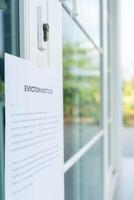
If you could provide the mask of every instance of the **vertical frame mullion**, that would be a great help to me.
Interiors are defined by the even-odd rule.
[[[103,200],[107,200],[108,198],[108,176],[107,172],[108,160],[108,148],[107,150],[108,142],[108,125],[107,121],[108,117],[108,96],[107,79],[108,79],[107,74],[107,38],[105,37],[107,32],[107,0],[100,0],[100,11],[101,29],[101,45],[103,49],[103,54],[101,57],[101,71],[102,87],[101,91],[102,99],[102,123],[104,131],[103,142]]]

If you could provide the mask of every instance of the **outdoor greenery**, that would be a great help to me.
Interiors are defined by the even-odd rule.
[[[91,54],[93,50],[85,48],[86,47],[81,47],[80,43],[71,44],[69,43],[64,43],[63,53],[64,75],[64,113],[65,121],[70,122],[79,120],[80,121],[96,124],[98,124],[100,119],[100,80],[99,75],[97,76],[92,75],[92,71],[99,70],[99,62],[97,66],[92,60]],[[130,126],[134,126],[134,79],[123,82],[123,119],[124,125]]]
[[[127,80],[123,82],[123,120],[125,125],[130,126],[134,126],[134,77],[133,79]]]
[[[73,44],[73,45],[69,43],[64,43],[63,53],[64,75],[64,111],[65,121],[73,122],[71,121],[77,121],[90,123],[97,124],[99,123],[100,113],[100,82],[99,75],[92,75],[91,71],[92,72],[99,72],[99,66],[98,66],[92,61],[91,54],[93,50],[90,50],[84,47],[81,47],[79,43]]]
[[[64,76],[64,113],[65,121],[69,122],[76,121],[86,122],[96,124],[98,124],[100,120],[100,79],[99,74],[95,75],[92,75],[92,72],[99,72],[99,65],[92,61],[92,53],[93,49],[90,49],[83,47],[78,43],[75,44],[65,43],[63,49],[63,54]],[[123,82],[123,119],[124,125],[130,126],[134,126],[134,77],[133,79],[127,80]],[[0,78],[0,99],[3,99],[4,93],[4,83]]]

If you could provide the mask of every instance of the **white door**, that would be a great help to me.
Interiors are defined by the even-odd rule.
[[[11,15],[8,18],[11,36],[8,40],[4,39],[5,46],[0,42],[1,53],[7,52],[32,61],[38,66],[45,67],[61,67],[61,74],[63,70],[64,107],[64,158],[65,162],[64,166],[65,182],[65,200],[108,200],[108,185],[113,174],[113,166],[110,158],[112,150],[110,136],[111,138],[110,118],[108,114],[108,109],[109,103],[107,82],[108,78],[107,51],[106,37],[107,31],[107,0],[82,0],[68,0],[64,1],[54,0],[19,0],[19,6],[16,1],[4,1],[0,9],[0,19],[4,25],[2,26],[7,28],[3,20],[5,16],[3,13],[9,10]],[[43,38],[43,24],[49,24],[48,37],[48,41],[45,42]],[[1,115],[0,122],[3,126],[3,91],[0,90],[1,103]],[[0,148],[3,156],[4,142],[4,138],[1,133]],[[0,22],[0,38],[4,37],[5,31],[10,32],[5,29],[2,30]],[[2,177],[4,165],[1,160],[0,167],[0,175]],[[3,84],[3,72],[0,70],[1,80],[1,87]],[[4,191],[1,186],[0,191]],[[4,195],[0,198],[4,200]],[[3,181],[1,185],[5,183]]]
[[[107,160],[107,155],[103,152],[107,151],[106,143],[107,133],[107,109],[104,108],[105,99],[103,99],[103,94],[107,99],[106,78],[102,76],[104,75],[103,64],[104,60],[103,55],[102,40],[103,36],[100,27],[103,31],[103,21],[102,14],[103,6],[102,2],[98,0],[85,1],[74,1],[44,0],[20,0],[20,56],[33,61],[38,65],[44,67],[59,67],[63,68],[64,110],[64,159],[65,163],[64,167],[65,179],[65,200],[102,200],[105,195],[106,189],[105,185],[106,171],[103,174]],[[39,25],[38,12],[40,8],[39,15],[42,16],[42,28],[44,23],[49,24],[49,40],[45,44],[45,49],[41,50],[39,47],[40,34],[38,32]],[[104,94],[102,91],[104,86]]]
[[[58,67],[58,68],[62,66],[61,31],[61,4],[59,1],[49,0],[2,0],[0,3],[0,199],[4,200],[4,168],[5,132],[4,103],[5,105],[4,94],[4,54],[5,52],[34,62],[37,66],[42,67]],[[49,25],[49,32],[47,33],[49,38],[47,42],[44,42],[43,33],[43,24]]]

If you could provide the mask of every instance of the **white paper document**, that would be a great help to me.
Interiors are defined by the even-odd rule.
[[[38,67],[31,62],[6,54],[5,55],[5,118],[6,124],[5,147],[5,200],[63,200],[64,198],[63,162],[63,122],[62,99],[62,78],[60,69]]]

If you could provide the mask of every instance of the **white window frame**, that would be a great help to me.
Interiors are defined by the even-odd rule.
[[[102,73],[103,80],[102,84],[103,90],[103,100],[102,104],[103,110],[103,127],[94,138],[87,143],[73,156],[64,164],[64,174],[78,161],[84,156],[87,151],[89,151],[101,138],[103,141],[103,181],[104,181],[103,185],[103,189],[104,200],[112,199],[113,192],[111,189],[111,185],[114,185],[113,182],[116,182],[117,175],[119,170],[119,162],[120,158],[119,149],[120,144],[119,143],[120,140],[119,135],[121,125],[120,124],[121,114],[120,116],[121,110],[120,103],[121,95],[119,95],[120,87],[120,72],[119,65],[120,67],[118,51],[119,47],[119,34],[118,21],[119,17],[117,16],[119,8],[119,1],[114,0],[110,2],[111,8],[111,19],[113,23],[111,25],[112,30],[111,37],[111,53],[110,57],[112,69],[112,102],[115,102],[111,109],[112,111],[112,116],[109,120],[108,115],[108,105],[107,78],[108,80],[107,73],[107,53],[103,53],[107,51],[106,43],[104,42],[103,50],[99,47],[77,19],[75,15],[70,16],[77,24],[83,31],[88,38],[95,47],[103,56],[103,64],[104,62]],[[49,9],[52,8],[55,14],[56,10],[54,9],[58,9],[57,22],[57,27],[53,23],[54,15],[50,17],[50,23],[54,28],[53,30],[57,36],[55,40],[53,35],[51,36],[49,52],[49,56],[50,66],[55,67],[58,65],[62,66],[62,28],[61,19],[62,17],[61,12],[62,3],[68,12],[72,12],[68,6],[67,8],[66,2],[62,2],[55,0],[49,0]],[[31,59],[30,52],[31,45],[29,35],[30,30],[29,21],[29,15],[31,11],[29,11],[30,7],[29,0],[19,0],[20,4],[20,57],[27,59]],[[108,152],[107,148],[108,144],[108,124],[110,121],[112,126],[113,140],[113,148],[116,152],[113,153],[118,156],[115,157],[117,158],[113,158],[113,167],[108,171]],[[107,27],[105,20],[107,17],[107,13],[103,13],[103,34]],[[59,48],[57,53],[55,56],[50,50],[52,46],[56,51],[57,43]],[[107,6],[107,0],[102,0],[102,10],[105,10]],[[105,41],[105,36],[103,35],[103,41]],[[58,8],[57,3],[54,3],[58,1]],[[53,56],[50,55],[53,54]]]

